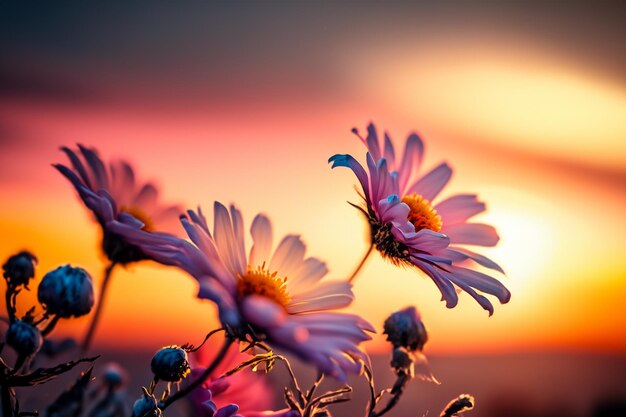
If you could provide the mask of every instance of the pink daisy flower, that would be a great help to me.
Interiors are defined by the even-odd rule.
[[[255,373],[248,369],[239,372],[229,376],[222,375],[248,359],[245,354],[239,353],[236,347],[231,347],[227,356],[209,377],[202,386],[191,393],[191,401],[196,415],[206,417],[228,417],[232,416],[251,417],[286,417],[294,413],[287,409],[276,411],[271,411],[273,404],[273,393],[268,380],[263,374]],[[207,366],[209,362],[200,351],[195,356],[195,362],[192,374],[195,379],[204,372],[203,366]]]
[[[270,346],[290,352],[302,359],[316,365],[320,371],[344,380],[347,372],[361,372],[361,360],[367,360],[357,345],[371,337],[366,332],[374,332],[372,326],[359,316],[333,311],[349,305],[353,299],[350,282],[335,280],[321,280],[328,272],[326,265],[315,257],[305,258],[306,247],[298,235],[286,235],[273,251],[273,233],[270,220],[263,214],[256,215],[250,229],[253,245],[248,254],[244,240],[244,224],[240,211],[233,206],[228,209],[217,201],[214,207],[214,226],[212,234],[202,213],[190,211],[180,219],[193,244],[164,234],[151,234],[141,237],[128,233],[123,225],[113,224],[113,229],[135,244],[140,245],[142,251],[163,264],[177,266],[195,277],[200,285],[199,297],[213,300],[218,306],[221,320],[230,335],[242,340],[252,339],[267,342]]]
[[[368,171],[351,155],[337,154],[329,159],[333,168],[340,166],[351,168],[362,187],[365,208],[358,207],[365,215],[370,226],[372,248],[376,248],[381,255],[395,264],[416,266],[430,277],[438,287],[448,308],[453,308],[458,302],[457,288],[469,293],[489,314],[493,314],[493,305],[482,293],[493,295],[502,303],[508,303],[511,294],[506,287],[496,279],[471,268],[470,261],[499,272],[504,272],[494,261],[467,248],[463,245],[482,246],[495,246],[500,238],[492,226],[468,221],[474,216],[485,210],[485,204],[479,201],[475,194],[461,194],[452,196],[438,202],[440,193],[451,178],[452,169],[446,162],[440,164],[425,174],[419,175],[425,145],[415,133],[408,136],[402,158],[397,158],[394,146],[387,133],[381,146],[375,126],[370,123],[367,136],[364,140],[355,129],[353,130],[368,148],[366,159]]]
[[[107,223],[113,220],[129,225],[137,233],[156,231],[174,233],[178,232],[178,217],[182,210],[179,206],[161,204],[158,200],[158,189],[151,183],[137,182],[134,170],[130,164],[124,161],[112,161],[107,167],[95,149],[91,149],[78,144],[79,152],[75,152],[66,147],[61,148],[69,158],[71,167],[60,164],[52,165],[58,170],[72,183],[84,203],[93,213],[103,232],[102,248],[109,260],[115,263],[124,264],[145,259],[146,256],[137,245],[131,244],[119,234],[112,232]]]
[[[182,210],[179,206],[165,205],[158,202],[158,190],[152,183],[137,183],[134,171],[130,164],[124,161],[113,161],[106,166],[95,149],[91,149],[78,144],[79,151],[75,152],[66,147],[61,148],[69,158],[71,167],[60,164],[52,165],[72,183],[84,203],[93,213],[103,232],[101,247],[111,263],[106,268],[100,291],[100,301],[97,306],[82,345],[82,350],[86,351],[90,345],[101,314],[112,272],[117,264],[124,265],[149,258],[137,244],[132,243],[126,236],[140,237],[156,231],[174,233],[178,230],[178,217]],[[113,221],[125,227],[126,233],[122,235],[113,231],[109,226]]]

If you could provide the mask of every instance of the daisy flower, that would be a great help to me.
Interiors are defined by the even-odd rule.
[[[351,155],[339,154],[332,156],[329,160],[333,168],[340,166],[350,168],[356,176],[362,188],[365,207],[358,207],[365,215],[370,226],[371,244],[370,250],[351,278],[352,280],[372,249],[376,248],[381,255],[395,264],[415,266],[428,275],[438,287],[448,308],[456,306],[458,301],[457,288],[467,292],[491,315],[494,307],[482,293],[493,295],[503,304],[510,300],[510,291],[495,278],[471,268],[470,261],[496,271],[504,273],[494,261],[467,248],[463,245],[482,246],[495,246],[500,238],[492,225],[470,222],[471,218],[485,210],[485,205],[473,194],[458,194],[439,201],[438,196],[451,178],[452,169],[445,161],[423,175],[419,175],[424,152],[424,143],[415,133],[407,138],[402,158],[396,158],[396,152],[389,135],[384,134],[384,142],[381,146],[375,126],[370,123],[367,136],[364,140],[355,128],[353,131],[367,147],[366,160],[368,171]]]
[[[99,302],[82,346],[84,352],[89,347],[102,310],[101,309],[113,268],[119,264],[124,265],[149,258],[138,245],[132,243],[125,236],[133,233],[137,238],[156,231],[171,233],[176,233],[178,229],[178,216],[183,210],[178,206],[160,204],[158,200],[158,189],[151,183],[137,182],[134,170],[130,164],[124,161],[113,161],[106,165],[95,150],[79,144],[76,152],[66,147],[61,148],[70,160],[70,166],[59,164],[52,165],[69,180],[86,206],[90,210],[101,227],[103,235],[101,245],[110,262],[106,269],[101,286]],[[113,221],[127,226],[127,233],[123,236],[113,231],[108,225]]]
[[[202,212],[190,211],[180,219],[193,244],[164,234],[153,234],[145,239],[138,239],[130,234],[126,237],[140,246],[142,251],[163,264],[178,266],[197,279],[200,286],[199,297],[216,301],[222,322],[230,335],[240,340],[264,341],[273,347],[287,351],[317,366],[320,371],[343,381],[347,372],[361,372],[361,360],[367,359],[357,345],[371,337],[366,332],[374,332],[372,326],[359,316],[332,311],[348,306],[353,300],[350,282],[335,280],[321,280],[328,272],[326,265],[315,257],[305,258],[306,247],[298,235],[286,235],[273,250],[273,232],[270,220],[263,214],[257,215],[251,225],[252,247],[247,253],[244,240],[244,224],[240,211],[231,205],[230,210],[216,201],[214,208],[214,227],[211,233]],[[125,231],[123,225],[113,229],[124,235]]]
[[[201,387],[192,391],[190,397],[195,413],[194,415],[212,417],[219,411],[227,416],[233,414],[244,417],[284,417],[289,415],[290,410],[269,411],[273,405],[273,394],[268,379],[263,375],[247,369],[228,376],[222,376],[228,371],[234,368],[247,359],[246,355],[239,352],[232,346],[225,359],[208,378]],[[201,350],[193,356],[194,368],[191,375],[196,378],[204,372],[203,367],[210,363]]]
[[[164,205],[158,201],[158,189],[150,182],[142,183],[137,181],[134,170],[130,164],[124,161],[112,161],[107,167],[96,151],[79,144],[77,153],[66,147],[62,148],[70,160],[71,167],[60,164],[52,165],[70,181],[87,208],[91,210],[103,230],[102,249],[112,263],[126,264],[147,258],[140,248],[112,231],[106,224],[113,220],[134,226],[136,233],[156,231],[174,233],[178,233],[178,217],[182,210],[178,205]],[[140,223],[142,227],[135,227]]]

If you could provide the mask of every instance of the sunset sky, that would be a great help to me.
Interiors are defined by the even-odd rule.
[[[102,156],[132,160],[141,178],[158,182],[165,200],[193,208],[200,204],[211,218],[213,200],[236,203],[248,224],[259,210],[271,216],[278,234],[302,233],[309,254],[327,260],[333,278],[348,277],[367,247],[366,223],[345,201],[357,201],[354,176],[345,170],[331,170],[326,161],[334,153],[349,153],[363,161],[366,151],[349,130],[373,121],[401,145],[410,131],[417,131],[426,143],[425,167],[447,160],[456,171],[444,193],[477,192],[489,208],[478,220],[496,225],[502,240],[497,247],[483,251],[503,265],[513,298],[490,317],[465,293],[456,309],[447,310],[433,282],[416,270],[400,270],[373,255],[356,281],[354,309],[380,328],[386,315],[411,303],[419,306],[431,335],[430,353],[549,351],[626,352],[626,77],[626,16],[623,5],[573,6],[566,11],[547,6],[524,10],[512,4],[483,7],[409,5],[399,2],[383,9],[377,3],[310,6],[284,3],[209,6],[203,3],[185,11],[163,2],[146,11],[138,6],[99,5],[99,9],[77,7],[33,12],[25,5],[0,6],[0,133],[0,258],[27,248],[39,257],[38,277],[64,262],[87,268],[99,283],[106,261],[98,250],[99,230],[69,184],[50,164],[67,161],[58,147],[79,142],[98,148]],[[196,283],[183,273],[147,261],[116,272],[95,343],[108,346],[151,347],[163,344],[198,342],[216,325],[212,305],[195,299]],[[84,318],[59,325],[57,334],[81,335],[88,321]],[[369,346],[373,350],[384,348],[380,337]]]

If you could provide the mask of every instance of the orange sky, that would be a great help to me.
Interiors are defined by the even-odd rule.
[[[588,350],[626,353],[626,317],[622,301],[626,295],[626,188],[626,92],[622,82],[605,72],[520,38],[514,46],[478,30],[416,43],[408,36],[393,44],[382,39],[329,62],[337,90],[308,85],[301,90],[275,76],[275,91],[269,95],[266,84],[251,92],[245,84],[223,103],[202,92],[194,97],[153,91],[143,84],[122,94],[122,85],[109,99],[87,103],[7,96],[0,100],[0,113],[5,133],[0,145],[0,255],[3,259],[17,250],[28,247],[40,257],[39,279],[45,271],[67,262],[87,268],[98,282],[104,265],[97,248],[99,231],[69,185],[49,164],[66,161],[57,147],[80,142],[99,148],[104,156],[124,157],[134,162],[142,178],[157,180],[166,199],[193,207],[200,203],[211,216],[212,200],[237,203],[249,223],[258,210],[268,213],[279,233],[302,233],[311,254],[327,260],[333,278],[348,276],[366,248],[366,225],[345,200],[356,201],[353,176],[342,170],[331,171],[325,160],[334,153],[350,153],[362,159],[364,150],[348,129],[374,121],[400,142],[409,130],[416,129],[426,141],[426,166],[432,166],[445,158],[456,168],[452,183],[444,192],[477,192],[488,204],[488,212],[479,219],[497,226],[502,238],[498,247],[484,251],[502,264],[513,299],[490,317],[463,293],[458,308],[446,310],[433,283],[415,271],[398,269],[373,256],[356,282],[354,309],[379,327],[387,314],[412,303],[419,307],[431,333],[430,352],[494,352],[536,350]],[[211,304],[195,300],[195,282],[178,271],[146,262],[116,272],[96,344],[127,347],[199,341],[215,322]],[[88,321],[84,318],[60,325],[57,334],[80,334]],[[374,350],[384,346],[380,338],[369,346]]]

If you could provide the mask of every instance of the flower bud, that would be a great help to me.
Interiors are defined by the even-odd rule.
[[[109,362],[111,363],[106,364],[105,369],[102,375],[103,381],[106,385],[111,387],[116,388],[125,384],[128,378],[126,371],[120,366],[113,362]]]
[[[162,417],[162,411],[158,407],[158,403],[155,397],[149,394],[145,387],[142,386],[143,394],[133,405],[133,417]]]
[[[157,379],[170,382],[177,382],[186,377],[190,371],[190,366],[188,360],[187,352],[183,349],[175,345],[171,346],[165,347],[158,351],[153,357],[151,363],[151,369]]]
[[[392,343],[394,347],[403,347],[412,352],[416,350],[422,350],[424,345],[428,341],[428,336],[424,325],[415,307],[411,306],[399,311],[395,312],[388,317],[384,324],[384,333],[387,334],[387,340]]]
[[[9,326],[6,335],[6,343],[14,349],[19,355],[29,356],[38,352],[42,345],[43,341],[41,333],[39,329],[33,325],[23,320],[17,320]]]
[[[6,280],[13,285],[16,286],[22,285],[27,286],[29,281],[34,277],[35,269],[37,262],[37,258],[31,253],[26,251],[22,251],[10,257],[3,266],[3,275]]]
[[[38,298],[48,314],[56,315],[62,318],[78,317],[89,313],[94,303],[94,296],[92,280],[91,276],[84,269],[67,265],[48,272],[44,277],[38,288]]]

